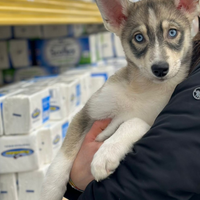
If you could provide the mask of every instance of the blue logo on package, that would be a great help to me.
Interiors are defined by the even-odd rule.
[[[16,159],[21,157],[28,156],[34,153],[35,152],[31,149],[11,149],[13,150],[8,150],[3,152],[1,155],[5,157],[12,158]]]
[[[50,108],[50,112],[54,112],[60,110],[60,107],[56,106],[52,106],[51,104]]]
[[[81,88],[79,83],[77,86],[76,84],[76,97],[77,99],[76,106],[79,106],[81,101]]]
[[[42,114],[43,118],[43,123],[44,123],[49,120],[50,105],[50,96],[47,97],[42,99],[42,112],[43,110]]]
[[[95,77],[102,76],[104,78],[105,82],[108,80],[108,75],[105,73],[95,73],[90,75],[93,77]]]
[[[32,118],[34,119],[38,117],[40,114],[40,110],[36,108],[32,114]]]
[[[66,123],[62,125],[62,139],[64,139],[66,135],[69,125],[69,122],[66,122]]]
[[[59,144],[60,139],[60,135],[56,135],[55,140],[54,138],[53,143],[55,146],[58,142]]]

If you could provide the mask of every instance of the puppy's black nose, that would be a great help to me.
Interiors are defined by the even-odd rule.
[[[169,70],[169,64],[166,62],[160,62],[158,63],[157,63],[153,65],[152,66],[151,68],[154,75],[160,78],[166,76]]]

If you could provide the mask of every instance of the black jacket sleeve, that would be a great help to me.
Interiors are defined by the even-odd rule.
[[[67,190],[64,196],[68,199],[71,200],[77,200],[78,198],[82,193],[83,192],[80,192],[71,187],[71,186],[68,182],[67,186]]]
[[[154,124],[150,130],[134,147],[133,152],[126,156],[125,160],[120,165],[116,171],[107,179],[100,182],[91,182],[83,193],[79,196],[78,200],[200,200],[200,100],[195,99],[193,96],[193,91],[200,86],[200,66],[198,66],[189,77],[176,88],[168,104],[157,118]]]

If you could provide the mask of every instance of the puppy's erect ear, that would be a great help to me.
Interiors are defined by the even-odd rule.
[[[199,0],[175,0],[175,4],[177,8],[178,9],[182,11],[187,16],[190,21],[192,21],[199,13]]]
[[[96,0],[97,5],[101,13],[102,17],[104,21],[104,24],[107,30],[108,30],[119,35],[121,31],[121,28],[126,20],[128,15],[128,6],[132,3],[128,1],[130,0]]]

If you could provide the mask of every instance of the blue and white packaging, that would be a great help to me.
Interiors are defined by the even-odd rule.
[[[64,139],[66,135],[69,124],[69,122],[68,118],[65,118],[65,119],[57,121],[50,121],[43,126],[39,131],[39,133],[43,139],[44,143],[42,148],[43,154],[42,152],[44,164],[50,164],[54,158],[57,154],[61,147]]]
[[[0,40],[5,40],[13,38],[12,37],[12,27],[10,26],[0,26]]]
[[[67,26],[65,25],[43,25],[42,28],[42,35],[43,33],[42,38],[44,39],[48,39],[62,37],[66,37],[67,35]]]
[[[87,66],[81,66],[73,70],[71,70],[65,72],[65,74],[71,73],[71,72],[74,73],[76,72],[73,72],[77,70],[77,73],[83,73],[81,74],[88,73],[89,71],[91,79],[90,80],[88,79],[90,83],[90,94],[88,98],[90,98],[90,96],[103,86],[103,84],[107,81],[109,77],[115,73],[115,67],[112,65],[106,65],[102,66],[95,67]]]
[[[49,120],[50,98],[48,89],[34,88],[30,88],[32,89],[27,89],[15,95],[10,96],[5,98],[3,106],[3,115],[4,123],[5,135],[20,134],[28,134],[37,128],[38,128],[42,125]]]
[[[103,32],[105,33],[101,33],[100,38],[101,45],[102,51],[102,55],[103,59],[106,59],[115,57],[114,39],[114,34],[109,32]]]
[[[13,86],[14,87],[10,86],[12,87],[4,87],[1,89],[0,90],[0,135],[1,137],[4,133],[3,117],[3,103],[5,99],[5,98],[18,93],[22,91],[22,90],[18,88]]]
[[[8,174],[0,174],[0,199],[3,200],[18,200],[17,187],[17,183],[16,174],[12,173]]]
[[[31,25],[33,26],[16,26],[12,27],[14,28],[14,36],[15,38],[28,39],[35,39],[42,38],[42,35],[41,26],[35,25]]]
[[[76,109],[78,107],[81,105],[81,84],[80,80],[76,79],[71,80],[73,79],[69,78],[68,80],[66,77],[59,76],[55,85],[55,86],[59,86],[64,99],[65,99],[66,108],[67,110],[63,112],[65,112],[67,113],[67,117],[71,115]]]
[[[57,67],[65,65],[71,66],[81,64],[86,64],[95,63],[96,61],[96,42],[95,35],[91,35],[87,37],[75,38],[65,38],[50,40],[37,40],[36,43],[36,54],[37,64],[39,65],[49,67],[47,66]]]
[[[8,42],[6,41],[0,41],[0,70],[2,69],[6,69],[10,68],[10,64],[8,50]]]
[[[73,79],[79,79],[81,83],[81,101],[83,105],[87,102],[91,95],[91,79],[90,72],[88,71],[86,71],[75,69],[71,70],[69,70],[62,74],[64,75],[61,76],[66,76],[66,78],[71,77]]]
[[[102,55],[103,59],[116,58],[114,57],[125,58],[124,50],[123,49],[120,39],[114,34],[109,32],[99,33],[99,38],[98,40],[102,49]]]
[[[20,173],[18,174],[19,192],[19,200],[38,200],[39,198],[40,191],[42,187],[42,183],[47,171],[49,167],[49,165],[47,165],[43,167],[43,168],[29,172]]]
[[[28,135],[8,136],[6,136],[0,137],[0,174],[8,173],[12,173],[29,171],[38,169],[43,166],[42,153],[42,139],[40,134],[38,134],[38,131],[35,131]]]
[[[29,89],[34,88],[45,88],[49,90],[50,100],[50,120],[60,120],[66,117],[67,117],[67,106],[65,98],[65,96],[63,95],[61,87],[58,85],[55,77],[46,77],[42,78],[37,78],[32,80],[34,81],[27,82],[27,84],[22,87]]]
[[[32,57],[30,44],[31,43],[27,40],[20,39],[22,40],[10,40],[9,43],[9,54],[11,61],[12,67],[15,68],[27,67],[32,65]]]
[[[101,88],[108,79],[109,77],[115,73],[115,68],[111,65],[109,66],[99,67],[95,67],[91,68],[91,83],[92,87],[91,90],[92,88],[91,94],[94,94],[97,90]]]
[[[67,105],[63,94],[62,91],[61,87],[57,84],[53,84],[53,85],[48,87],[50,94],[50,119],[53,120],[59,120],[65,118],[63,117],[67,117],[67,111],[66,113],[67,107]]]

